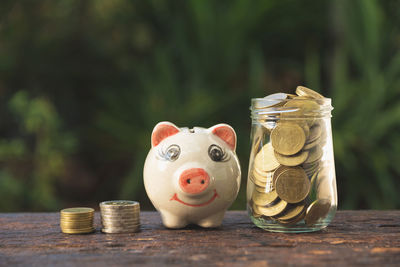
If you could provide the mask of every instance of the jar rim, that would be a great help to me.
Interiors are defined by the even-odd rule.
[[[285,119],[297,119],[304,118],[302,119],[313,118],[320,118],[331,117],[331,112],[333,108],[331,104],[331,98],[325,98],[315,99],[305,98],[295,99],[296,102],[309,101],[311,100],[318,104],[318,108],[311,109],[299,116],[297,112],[301,108],[297,107],[284,106],[284,104],[294,99],[276,99],[256,98],[252,98],[250,107],[251,115],[252,119],[272,119],[276,120],[280,115],[285,114]]]

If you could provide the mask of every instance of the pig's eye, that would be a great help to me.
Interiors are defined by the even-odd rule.
[[[174,161],[179,158],[180,152],[180,147],[177,145],[173,144],[168,147],[165,154],[165,158],[170,161]]]
[[[222,150],[222,148],[217,145],[214,144],[210,146],[208,150],[209,157],[214,161],[218,162],[225,161],[227,157],[226,153]]]

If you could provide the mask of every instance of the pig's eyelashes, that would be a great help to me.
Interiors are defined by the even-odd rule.
[[[221,162],[229,160],[229,156],[222,148],[217,145],[214,144],[209,147],[208,152],[209,157],[214,161],[219,162]]]
[[[175,144],[171,145],[164,151],[163,149],[161,149],[159,150],[159,154],[160,158],[166,160],[170,161],[174,161],[178,159],[181,151],[179,146]]]

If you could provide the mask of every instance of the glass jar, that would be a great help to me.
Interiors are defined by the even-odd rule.
[[[263,229],[273,232],[293,233],[318,231],[328,226],[335,214],[337,207],[337,194],[331,126],[331,99],[326,98],[316,99],[283,94],[287,97],[282,100],[263,98],[252,99],[251,112],[252,123],[251,140],[251,148],[247,188],[247,208],[249,216],[255,225]]]

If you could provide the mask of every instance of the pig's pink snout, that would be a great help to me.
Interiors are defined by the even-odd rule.
[[[203,169],[201,168],[193,168],[185,170],[181,173],[179,180],[179,185],[182,190],[186,193],[191,194],[198,194],[202,192],[209,186],[210,180],[208,173]]]

